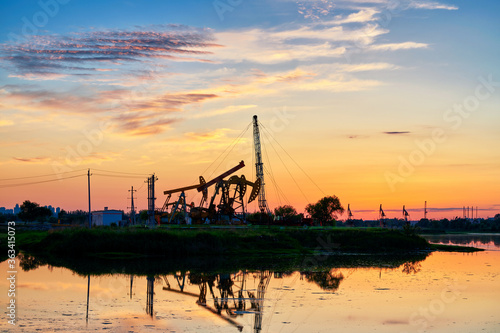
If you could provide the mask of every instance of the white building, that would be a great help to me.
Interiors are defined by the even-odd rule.
[[[95,226],[109,226],[113,223],[114,223],[118,226],[122,220],[123,216],[123,211],[119,210],[109,210],[108,207],[104,207],[104,210],[100,211],[96,211],[92,212],[92,225]]]

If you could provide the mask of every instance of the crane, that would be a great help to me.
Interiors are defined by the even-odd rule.
[[[256,178],[260,180],[260,191],[258,195],[258,203],[260,211],[265,214],[270,215],[271,213],[266,201],[264,175],[262,157],[260,138],[260,134],[257,115],[253,115],[253,123],[254,145],[255,152],[256,170]]]

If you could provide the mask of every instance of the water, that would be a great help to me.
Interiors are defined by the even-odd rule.
[[[130,270],[142,270],[116,261],[106,274],[102,267],[71,265],[78,273],[66,268],[41,265],[34,260],[28,262],[23,258],[24,271],[18,268],[16,301],[18,321],[14,330],[8,323],[4,313],[0,327],[3,331],[36,332],[67,332],[90,331],[133,332],[300,332],[500,332],[500,319],[498,312],[500,289],[500,235],[495,235],[428,236],[432,242],[481,246],[487,251],[470,254],[440,252],[407,259],[357,256],[331,259],[317,258],[306,259],[318,264],[316,269],[280,271],[272,270],[227,270],[223,272],[192,270],[144,275],[129,274]],[[4,279],[1,283],[2,291],[9,288]],[[0,266],[3,272],[7,272],[7,265],[4,261]],[[86,268],[100,273],[85,275]],[[4,310],[6,306],[6,292],[2,292]]]

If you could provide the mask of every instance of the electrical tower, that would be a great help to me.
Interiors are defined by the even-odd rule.
[[[134,192],[137,192],[137,190],[134,190],[132,185],[131,190],[128,191],[131,192],[131,207],[129,207],[131,210],[130,216],[131,224],[134,225],[135,225],[135,214],[134,197]]]
[[[259,208],[262,213],[270,214],[271,213],[266,201],[265,192],[265,187],[263,166],[261,149],[260,136],[257,115],[253,115],[253,123],[254,145],[255,152],[256,170],[256,176],[261,182],[261,187],[258,196],[258,202]]]
[[[154,174],[150,177],[149,177],[147,181],[148,185],[148,225],[150,226],[154,226],[155,224],[155,181],[159,179]]]

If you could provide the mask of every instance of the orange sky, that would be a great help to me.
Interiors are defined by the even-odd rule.
[[[27,200],[71,210],[88,208],[86,169],[92,169],[92,208],[127,209],[130,186],[138,189],[136,206],[145,209],[147,193],[144,182],[148,174],[157,174],[157,207],[166,200],[161,191],[195,183],[202,174],[207,180],[244,160],[247,167],[239,172],[254,180],[251,127],[221,163],[217,158],[243,133],[256,113],[261,121],[268,200],[272,208],[284,203],[294,205],[298,211],[325,195],[337,195],[345,207],[350,204],[355,218],[376,219],[380,203],[389,217],[400,217],[403,204],[414,220],[423,217],[422,207],[427,200],[431,219],[461,215],[462,206],[478,206],[481,218],[500,213],[500,155],[494,144],[499,141],[500,73],[497,64],[499,24],[492,14],[497,12],[497,2],[447,4],[428,2],[391,8],[387,2],[342,2],[319,10],[318,4],[272,3],[254,7],[246,3],[223,15],[208,4],[199,3],[200,14],[186,4],[154,2],[150,6],[128,1],[121,9],[105,7],[114,14],[112,19],[91,0],[87,5],[68,3],[39,31],[11,40],[24,29],[17,17],[31,17],[37,8],[11,3],[7,9],[11,15],[0,29],[0,206],[10,208]],[[28,183],[70,177],[80,177],[53,182],[19,186]],[[477,33],[471,34],[467,27],[473,27]],[[79,30],[75,26],[95,28]]]

